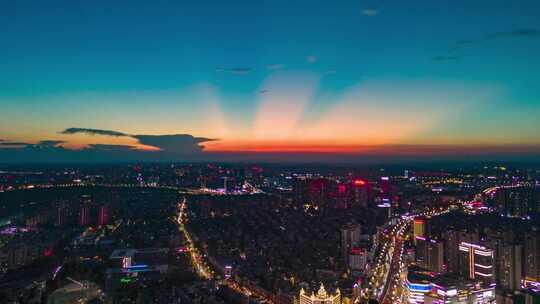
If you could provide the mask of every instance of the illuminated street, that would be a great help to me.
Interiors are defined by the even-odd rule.
[[[204,257],[195,245],[190,235],[185,226],[185,222],[187,219],[187,199],[184,197],[181,202],[178,203],[178,213],[176,218],[179,228],[188,244],[188,252],[194,269],[196,270],[200,277],[206,280],[217,280],[215,273],[208,265]],[[249,298],[250,297],[256,298],[266,303],[273,303],[273,301],[257,291],[248,287],[244,284],[238,282],[233,278],[228,279],[220,279],[218,280],[220,284],[224,284],[233,290]]]
[[[427,211],[416,214],[409,214],[396,219],[397,225],[390,225],[386,227],[381,250],[374,261],[368,287],[361,291],[361,298],[368,299],[376,299],[381,303],[400,303],[404,302],[404,272],[407,266],[405,263],[403,253],[403,243],[414,218],[418,216],[436,216],[447,213],[449,209],[430,209]]]

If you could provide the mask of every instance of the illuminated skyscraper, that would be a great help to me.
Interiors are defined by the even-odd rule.
[[[363,248],[359,248],[353,247],[349,255],[349,268],[353,270],[360,271],[364,270],[366,266],[369,261],[369,252]]]
[[[495,199],[499,212],[505,216],[526,218],[540,211],[540,187],[518,187],[514,188],[507,188],[501,189],[496,192]]]
[[[223,179],[223,189],[224,193],[228,193],[234,190],[235,180],[234,178],[226,176],[224,176]]]
[[[423,268],[436,273],[444,273],[445,271],[443,256],[443,244],[440,240],[430,239],[419,235],[416,239],[416,252],[415,256],[417,265]]]
[[[369,194],[369,187],[368,182],[362,179],[355,179],[352,184],[353,193],[354,197],[353,196],[354,205],[358,205],[363,207],[367,207],[368,206]]]
[[[426,227],[425,229],[426,223],[426,219],[424,218],[416,218],[414,219],[413,234],[413,240],[416,246],[416,241],[418,236],[423,237],[425,238],[426,234]]]
[[[312,180],[310,184],[309,193],[310,202],[314,205],[320,207],[326,205],[328,198],[328,192],[330,184],[329,180],[325,178],[317,178],[319,179]]]
[[[495,288],[496,287],[484,284],[475,284],[471,282],[458,280],[448,277],[435,278],[435,282],[432,285],[431,291],[424,296],[424,303],[427,304],[460,303],[491,304],[495,303]]]
[[[90,209],[93,204],[93,201],[91,196],[86,194],[81,196],[80,210],[79,213],[79,223],[82,227],[90,225],[91,218]]]
[[[433,277],[429,276],[424,272],[417,269],[410,269],[407,274],[406,282],[405,287],[405,293],[408,303],[413,304],[417,304],[424,303],[425,295],[432,290],[432,283]]]
[[[433,272],[441,274],[445,272],[445,269],[443,257],[443,244],[440,240],[429,239],[427,250],[427,269]]]
[[[420,267],[424,268],[425,269],[427,268],[428,260],[428,240],[423,236],[417,236],[415,239],[416,246],[415,257],[416,264]]]
[[[359,224],[353,223],[349,223],[341,229],[341,243],[344,260],[346,265],[350,264],[349,263],[349,255],[353,247],[357,247],[360,241],[361,232],[361,228]]]
[[[447,272],[451,274],[459,274],[459,233],[455,230],[449,229],[444,232],[444,243],[445,241],[444,250],[444,258],[447,264]]]
[[[524,273],[525,277],[523,280],[522,285],[527,288],[535,289],[540,290],[540,232],[536,229],[526,234],[525,245],[525,266]]]
[[[338,288],[333,294],[328,293],[323,284],[321,283],[320,287],[316,294],[313,292],[310,294],[306,293],[303,287],[300,291],[298,299],[295,299],[295,303],[300,304],[341,304],[341,293]]]
[[[523,246],[518,244],[505,244],[499,249],[498,256],[499,262],[497,272],[497,286],[509,290],[518,290],[520,287],[523,274],[522,270],[522,262]]]
[[[350,195],[351,189],[349,185],[344,183],[338,183],[337,185],[337,189],[336,193],[335,198],[336,207],[341,208],[348,208],[350,205]]]
[[[384,177],[381,177],[381,189],[383,197],[388,197],[388,199],[391,195],[391,189],[390,182],[390,178],[386,176],[382,176]]]
[[[229,279],[232,277],[232,266],[228,265],[224,267],[224,278],[228,280]]]
[[[480,245],[463,242],[461,242],[459,246],[460,254],[460,267],[462,275],[473,280],[479,280],[488,283],[494,283],[494,252],[493,250]]]
[[[467,303],[484,304],[491,304],[495,303],[495,286],[493,285],[480,282],[458,279],[452,277],[435,275],[428,271],[413,268],[409,270],[405,286],[405,295],[408,300],[402,303],[419,304],[443,304],[458,303],[463,304]]]

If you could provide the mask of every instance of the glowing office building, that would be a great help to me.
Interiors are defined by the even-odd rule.
[[[494,252],[493,250],[480,245],[463,242],[461,242],[459,246],[460,256],[461,274],[466,277],[472,280],[482,281],[486,283],[494,283]]]
[[[415,220],[414,218],[413,233],[413,239],[415,246],[417,243],[417,237],[425,237],[426,228],[425,230],[426,221],[425,218],[416,218]]]
[[[357,247],[359,245],[361,234],[361,226],[356,223],[349,223],[341,228],[341,246],[343,253],[343,257],[346,264],[349,264],[349,255],[353,247]]]
[[[300,304],[341,304],[341,293],[338,288],[333,294],[328,293],[323,284],[321,283],[320,287],[317,293],[312,292],[311,294],[307,293],[303,288],[300,291],[298,299],[295,299],[295,303]]]
[[[450,283],[451,281],[443,280],[432,284],[432,290],[425,295],[424,302],[426,304],[466,304],[470,303],[481,304],[486,304],[495,303],[496,297],[495,286],[486,285],[478,283],[472,283],[456,282]]]
[[[412,304],[416,304],[425,303],[425,295],[431,291],[432,287],[431,283],[427,280],[415,281],[417,280],[411,280],[409,277],[406,282],[406,294],[408,299],[408,303]]]
[[[431,272],[420,269],[416,269],[409,272],[405,287],[407,302],[413,304],[418,304],[422,303],[429,304],[470,304],[468,303],[482,304],[495,303],[495,284],[488,284],[478,281],[465,281],[442,275],[435,275]]]

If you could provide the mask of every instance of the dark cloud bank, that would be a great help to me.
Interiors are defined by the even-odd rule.
[[[60,132],[62,134],[76,134],[80,133],[92,135],[96,135],[113,136],[117,137],[130,136],[130,135],[121,132],[109,130],[96,129],[86,128],[68,128]]]
[[[228,153],[210,152],[204,152],[204,143],[215,140],[209,138],[197,137],[187,134],[163,135],[133,135],[117,131],[82,128],[69,128],[59,133],[66,134],[84,134],[135,138],[140,144],[159,148],[154,151],[141,151],[132,146],[122,145],[93,144],[83,149],[77,150],[64,149],[61,145],[64,141],[44,140],[34,144],[20,142],[0,141],[0,163],[102,163],[125,162],[192,162],[201,161],[224,162],[280,162],[313,163],[321,162],[349,164],[398,163],[413,162],[454,161],[489,161],[540,162],[540,145],[463,147],[448,146],[404,145],[369,147],[369,152],[361,154],[303,153],[259,153],[237,152]]]
[[[160,152],[167,154],[186,155],[196,155],[202,153],[204,146],[200,145],[205,142],[214,141],[215,139],[201,137],[197,137],[187,134],[161,135],[131,135],[126,133],[110,130],[83,128],[68,128],[61,132],[61,134],[80,134],[97,135],[119,137],[130,137],[138,140],[139,143],[143,145],[152,146],[160,149]],[[117,150],[123,148],[133,152],[134,151],[133,147],[127,146],[92,145],[91,148],[108,148],[113,147]]]
[[[67,149],[61,146],[65,141],[44,140],[34,144],[19,142],[0,141],[0,163],[25,162],[110,162],[133,161],[157,161],[200,160],[204,159],[203,143],[215,140],[210,138],[196,137],[186,134],[162,135],[133,135],[117,131],[85,128],[68,128],[59,133],[68,135],[79,134],[120,137],[130,137],[136,139],[140,144],[155,147],[157,151],[141,151],[132,146],[122,145],[92,144],[85,148],[78,150]]]

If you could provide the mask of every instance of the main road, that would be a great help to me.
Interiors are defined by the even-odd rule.
[[[404,271],[406,267],[403,257],[404,248],[403,248],[405,236],[409,230],[411,223],[416,216],[436,216],[448,212],[449,208],[438,208],[419,213],[404,215],[400,217],[394,217],[387,223],[383,233],[381,247],[372,267],[371,277],[367,287],[362,290],[360,294],[362,299],[375,299],[384,304],[403,303],[404,279]]]
[[[209,266],[203,254],[201,254],[192,239],[185,225],[185,222],[187,214],[187,199],[184,197],[178,204],[177,209],[178,213],[176,219],[177,224],[187,243],[187,248],[193,267],[201,278],[208,280],[216,280],[215,272]],[[244,295],[249,298],[250,297],[258,298],[260,300],[264,303],[272,304],[274,302],[267,295],[263,294],[257,290],[248,286],[240,281],[236,281],[233,277],[227,280],[221,280],[220,282],[235,291]]]

